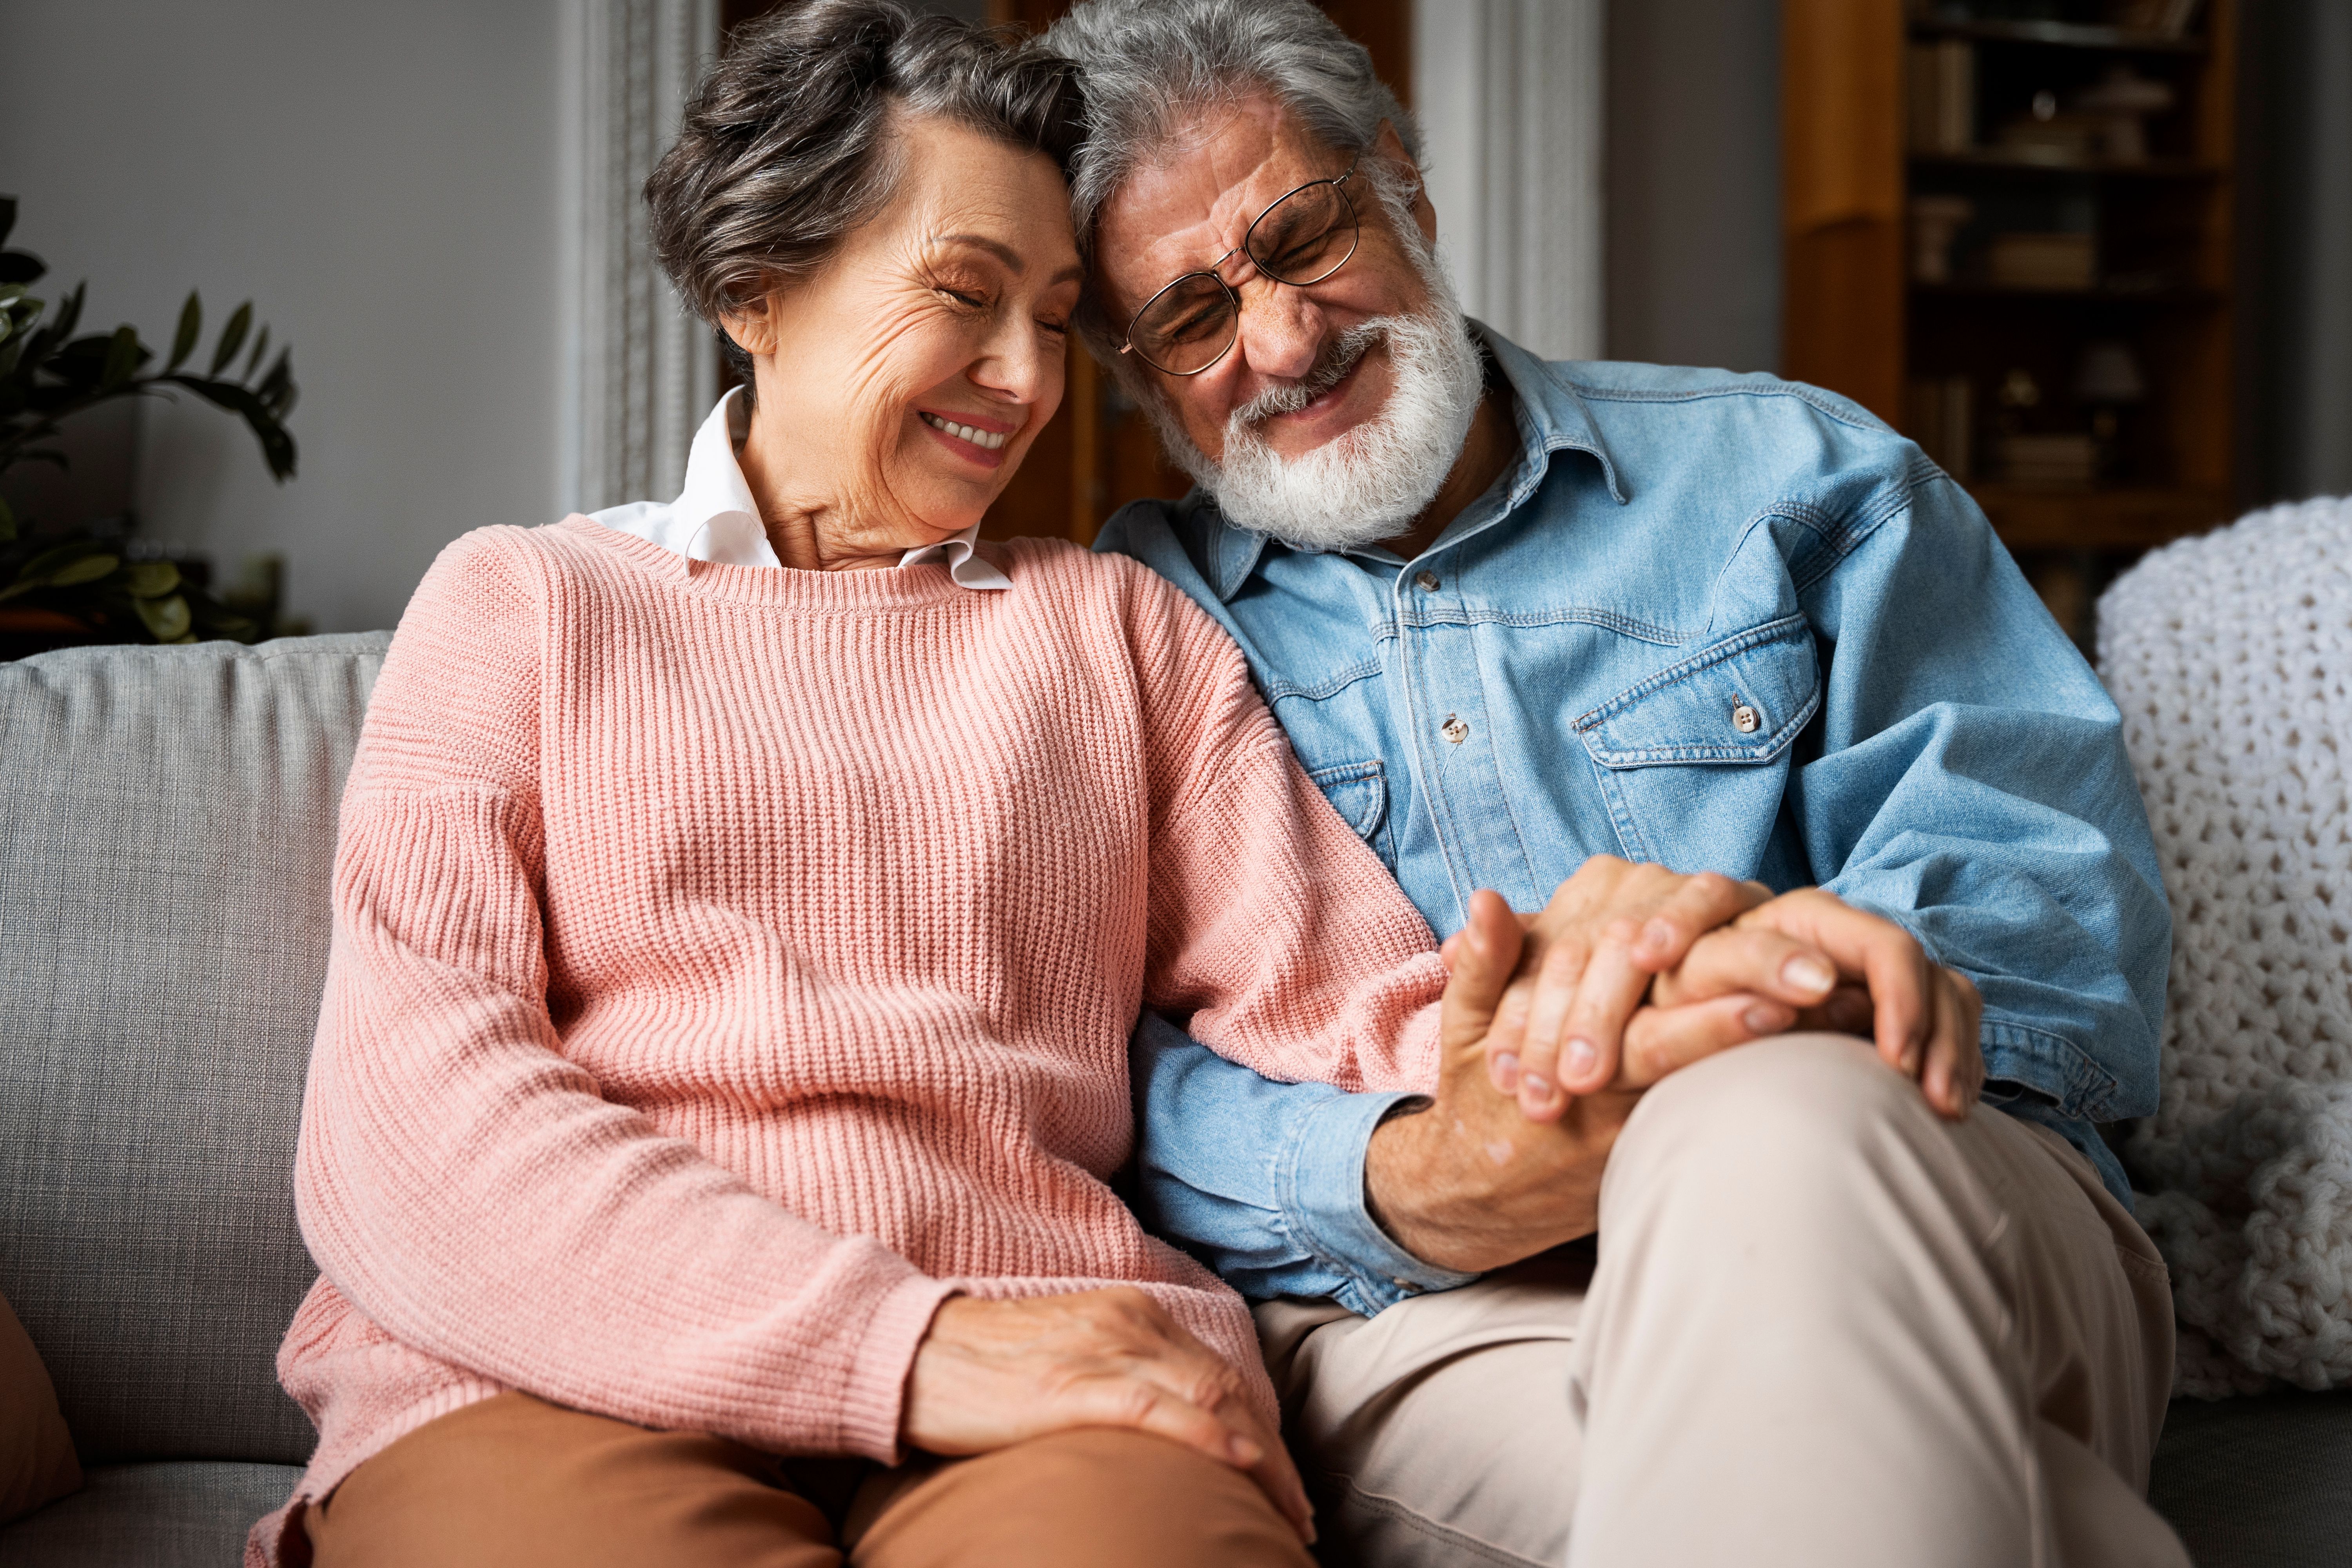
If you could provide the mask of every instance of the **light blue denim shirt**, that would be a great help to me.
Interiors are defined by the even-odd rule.
[[[1306,768],[1442,936],[1458,928],[1476,888],[1532,911],[1595,852],[1791,888],[1814,883],[1896,921],[1982,990],[1989,1102],[2057,1129],[2128,1203],[2125,1175],[2091,1124],[2154,1111],[2170,919],[2116,709],[1962,489],[1907,441],[1844,398],[1771,377],[1624,363],[1545,363],[1482,330],[1495,369],[1511,391],[1521,452],[1510,468],[1415,561],[1381,550],[1303,552],[1228,525],[1206,495],[1131,504],[1110,520],[1097,547],[1135,555],[1176,583],[1233,635]],[[1404,1254],[1366,1214],[1361,1170],[1371,1131],[1400,1097],[1273,1084],[1148,1018],[1134,1041],[1144,1217],[1250,1296],[1331,1297],[1368,1315],[1407,1294],[1465,1282]]]

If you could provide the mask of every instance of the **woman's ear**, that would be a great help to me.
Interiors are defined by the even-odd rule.
[[[742,351],[755,357],[772,355],[776,350],[776,332],[769,299],[763,296],[742,302],[719,319],[721,330]]]

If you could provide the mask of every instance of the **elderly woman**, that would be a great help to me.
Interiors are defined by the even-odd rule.
[[[1145,1235],[1106,1184],[1131,1143],[1125,1045],[1139,1005],[1171,1011],[1214,1047],[1274,1076],[1402,1086],[1432,1076],[1444,970],[1416,912],[1299,770],[1227,639],[1179,593],[1132,563],[1043,541],[979,547],[976,526],[1055,410],[1079,279],[1062,171],[1075,135],[1070,68],[1033,47],[878,0],[820,0],[737,37],[648,188],[663,260],[751,373],[698,435],[678,500],[459,538],[418,588],[384,666],[341,809],[332,959],[305,1105],[297,1198],[321,1272],[280,1352],[281,1379],[320,1426],[318,1453],[289,1506],[256,1529],[248,1560],[349,1564],[593,1564],[1303,1563],[1306,1515],[1243,1304],[1198,1265]]]

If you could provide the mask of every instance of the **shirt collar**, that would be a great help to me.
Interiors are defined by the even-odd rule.
[[[1510,489],[1504,503],[1480,528],[1518,508],[1543,481],[1551,454],[1562,450],[1585,451],[1597,460],[1611,496],[1622,505],[1630,500],[1615,462],[1573,385],[1553,367],[1474,319],[1469,330],[1489,354],[1513,394],[1513,414],[1522,444],[1521,460],[1505,476]],[[1253,574],[1271,538],[1233,526],[1211,507],[1213,531],[1208,542],[1209,578],[1221,601],[1230,601]],[[1449,544],[1465,536],[1455,531],[1469,515],[1467,511],[1439,537],[1438,544]]]
[[[698,430],[691,444],[682,491],[672,507],[659,542],[690,560],[729,564],[781,568],[740,468],[736,449],[749,433],[749,411],[737,387],[725,394]],[[997,590],[1012,587],[1010,577],[977,552],[978,523],[950,538],[907,551],[898,564],[902,568],[944,559],[953,581],[969,589]]]

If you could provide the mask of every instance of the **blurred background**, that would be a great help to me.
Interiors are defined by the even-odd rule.
[[[1976,494],[2063,622],[2083,634],[2097,588],[2140,551],[2270,500],[2352,490],[2352,0],[1328,0],[1422,121],[1443,247],[1472,311],[1542,353],[1776,371],[1845,392],[1911,435]],[[675,493],[688,439],[719,385],[709,336],[683,316],[646,255],[638,190],[698,68],[762,0],[0,0],[0,193],[19,204],[8,244],[47,265],[27,291],[52,305],[86,279],[83,333],[132,325],[163,366],[191,289],[202,299],[201,372],[237,301],[294,351],[296,475],[277,482],[247,429],[198,395],[111,399],[68,420],[58,440],[72,466],[17,465],[0,486],[27,540],[94,526],[123,560],[170,561],[247,609],[262,630],[390,626],[436,551],[463,531]],[[992,532],[1090,536],[1108,511],[1136,494],[1181,492],[1141,423],[1078,353],[1066,405],[991,520]],[[942,0],[936,9],[1036,26],[1062,8],[1055,0]],[[24,605],[0,601],[0,654]]]

